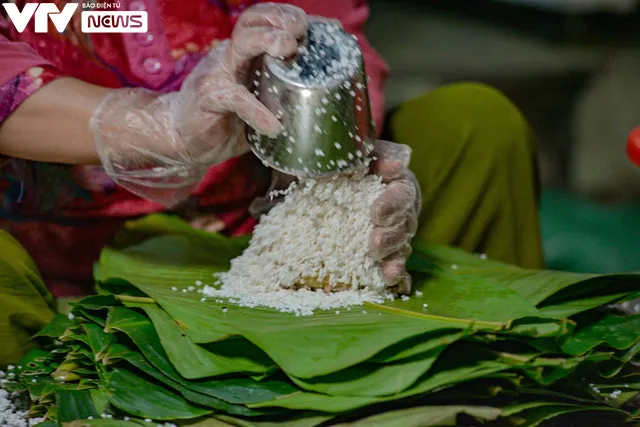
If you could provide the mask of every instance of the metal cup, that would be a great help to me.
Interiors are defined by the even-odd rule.
[[[254,71],[255,78],[249,87],[262,103],[282,121],[285,130],[275,139],[257,133],[254,129],[247,127],[247,138],[250,148],[266,165],[283,173],[300,177],[318,177],[348,172],[361,165],[373,149],[373,144],[376,134],[371,114],[363,56],[355,39],[331,22],[321,19],[311,19],[310,32],[306,42],[310,45],[319,41],[313,38],[313,31],[324,30],[321,26],[333,26],[332,35],[338,43],[329,45],[315,45],[329,55],[346,51],[354,53],[354,67],[325,79],[306,79],[299,77],[305,73],[304,67],[309,65],[301,61],[299,56],[288,61],[265,55],[256,65]]]

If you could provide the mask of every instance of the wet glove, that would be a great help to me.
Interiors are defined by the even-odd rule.
[[[421,190],[414,174],[408,168],[411,157],[411,149],[405,145],[380,140],[375,143],[373,155],[375,159],[371,168],[372,172],[382,177],[387,186],[385,191],[373,204],[371,208],[371,216],[374,227],[370,243],[374,257],[380,261],[382,270],[389,283],[399,293],[408,295],[411,291],[411,277],[406,270],[405,263],[411,253],[411,241],[416,233],[418,225],[418,218],[421,208]]]
[[[184,82],[180,91],[163,94],[139,88],[120,89],[109,92],[96,109],[91,120],[91,131],[104,169],[115,182],[135,194],[170,207],[185,199],[195,189],[210,167],[249,151],[243,131],[246,123],[262,134],[274,136],[281,132],[282,126],[276,117],[246,89],[251,60],[266,53],[276,57],[289,56],[297,52],[298,42],[307,32],[307,17],[302,9],[288,5],[266,3],[247,9],[240,17],[230,38],[204,57]]]

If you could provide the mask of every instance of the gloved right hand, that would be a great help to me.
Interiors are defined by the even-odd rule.
[[[94,112],[90,128],[104,169],[115,182],[141,197],[170,206],[186,198],[198,185],[209,167],[248,151],[244,130],[245,123],[264,135],[276,136],[283,128],[276,117],[247,90],[246,85],[252,60],[266,53],[275,57],[289,57],[297,51],[298,42],[307,32],[307,16],[303,10],[290,5],[264,3],[248,9],[239,17],[231,38],[209,53],[195,68],[184,82],[180,91],[162,94],[139,88],[111,90]]]

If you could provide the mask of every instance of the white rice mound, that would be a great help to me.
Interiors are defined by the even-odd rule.
[[[346,307],[362,305],[366,302],[381,303],[394,297],[386,287],[379,264],[371,256],[369,242],[373,228],[370,211],[373,202],[384,190],[385,186],[380,177],[360,171],[353,176],[342,176],[317,179],[304,179],[287,190],[283,201],[262,217],[255,230],[249,246],[242,255],[233,260],[229,272],[217,274],[216,287],[205,286],[202,291],[203,296],[228,299],[230,303],[246,307],[267,307],[299,316],[312,315],[315,310],[333,310]],[[345,289],[335,292],[304,286],[307,281],[321,282],[332,289]]]
[[[0,426],[15,427],[30,427],[45,421],[41,418],[36,418],[28,419],[28,410],[20,408],[16,403],[17,395],[9,393],[9,392],[3,389],[3,386],[11,380],[6,379],[7,376],[4,372],[0,371]],[[8,369],[14,369],[11,365]],[[9,378],[13,375],[9,374]]]

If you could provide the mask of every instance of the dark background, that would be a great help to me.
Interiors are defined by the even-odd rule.
[[[392,107],[445,83],[464,80],[483,81],[501,89],[522,109],[533,127],[540,152],[541,173],[545,189],[541,209],[545,246],[550,267],[593,272],[640,270],[640,169],[630,164],[625,154],[626,136],[634,126],[640,125],[640,12],[637,7],[631,12],[621,12],[610,6],[634,0],[527,0],[527,2],[552,4],[556,9],[522,5],[523,0],[371,0],[372,14],[367,30],[370,40],[389,62],[393,73],[387,87],[387,102]],[[578,5],[572,11],[562,5]],[[587,10],[579,6],[597,5]]]

